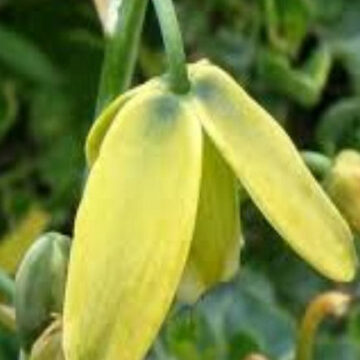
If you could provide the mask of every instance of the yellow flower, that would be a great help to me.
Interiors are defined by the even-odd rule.
[[[323,274],[337,281],[348,281],[354,277],[356,260],[351,233],[346,223],[309,172],[289,138],[279,125],[223,71],[204,61],[188,67],[192,90],[186,95],[174,95],[167,87],[166,77],[153,80],[122,96],[109,106],[95,124],[88,138],[87,157],[92,167],[75,223],[75,240],[72,249],[65,303],[64,324],[64,347],[66,360],[137,360],[143,358],[158,332],[182,280],[181,295],[192,301],[215,283],[228,278],[236,271],[241,243],[236,194],[236,178],[240,181],[265,216],[295,251]]]
[[[349,223],[356,231],[360,231],[360,155],[357,151],[351,150],[344,150],[336,157],[334,165],[324,181],[326,189],[332,199]]]

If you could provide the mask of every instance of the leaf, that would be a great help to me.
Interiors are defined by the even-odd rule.
[[[186,307],[177,312],[168,322],[164,332],[164,343],[169,355],[176,356],[177,359],[212,360],[218,359],[218,350],[217,352],[214,336],[204,315],[191,308]]]
[[[196,97],[193,103],[207,133],[216,145],[264,215],[272,225],[298,254],[324,275],[338,281],[349,281],[354,277],[357,261],[350,229],[344,220],[306,167],[295,147],[287,135],[276,122],[227,75],[218,68],[208,65],[193,73],[193,87]]]
[[[305,107],[311,107],[317,104],[320,99],[328,78],[331,68],[332,58],[329,50],[326,46],[321,46],[314,51],[300,69],[293,66],[289,59],[283,55],[279,53],[265,49],[259,54],[258,67],[259,74],[264,81],[272,88],[278,92],[286,95],[300,104]]]
[[[345,337],[338,336],[334,338],[329,338],[331,337],[321,339],[316,346],[316,349],[314,359],[317,360],[324,360],[322,359],[331,360],[354,360],[359,358],[360,354],[360,345],[350,341]]]
[[[52,84],[57,84],[60,80],[60,75],[46,55],[32,43],[21,36],[3,26],[0,26],[0,41],[1,45],[0,52],[0,60],[13,70],[28,78],[28,79],[39,83]]]
[[[238,34],[238,36],[234,37],[234,31],[223,29],[217,33],[215,38],[205,37],[203,41],[204,51],[208,57],[212,59],[223,68],[230,69],[233,74],[236,74],[236,78],[240,78],[244,82],[251,83],[250,69],[251,69],[255,60],[256,50],[256,44],[254,40]]]
[[[152,359],[164,359],[189,360],[197,357],[188,357],[181,351],[192,351],[199,359],[226,360],[241,359],[250,352],[259,351],[268,355],[275,359],[283,359],[291,353],[294,345],[295,333],[295,324],[286,312],[282,310],[276,302],[272,286],[264,276],[245,267],[237,278],[232,282],[219,286],[213,291],[204,296],[194,307],[183,307],[174,311],[164,326],[161,338],[155,345]],[[158,349],[162,350],[160,354]]]
[[[285,2],[281,0],[276,0],[281,21],[279,31],[281,36],[283,36],[286,42],[291,54],[296,53],[299,49],[307,34],[308,26],[309,26],[310,14],[308,2],[305,0],[297,0],[289,1]]]
[[[285,2],[280,0],[262,0],[262,6],[264,7],[267,29],[269,40],[272,46],[273,47],[283,53],[293,56],[298,52],[303,40],[305,38],[310,15],[308,6],[304,0],[294,0],[289,2]]]
[[[328,16],[329,12],[333,12],[332,17],[333,22],[327,27],[323,31],[325,36],[333,41],[334,40],[342,40],[346,39],[351,38],[359,33],[360,29],[359,21],[358,21],[360,13],[360,1],[356,0],[350,2],[346,1],[341,1],[340,5],[338,0],[334,0],[331,5],[325,0],[317,0],[317,4],[315,7],[316,10],[323,15]]]
[[[99,157],[92,168],[76,220],[74,240],[70,262],[64,314],[64,346],[66,358],[106,359],[137,359],[143,357],[153,341],[171,304],[183,270],[190,247],[195,222],[201,174],[201,130],[197,119],[181,105],[176,97],[157,91],[152,91],[132,100],[116,118],[102,145]]]
[[[270,307],[268,303],[261,298],[256,297],[244,288],[239,291],[232,305],[228,310],[225,320],[225,327],[230,343],[234,343],[234,340],[238,339],[239,335],[246,334],[257,341],[250,350],[264,353],[272,358],[279,359],[284,357],[291,353],[294,344],[295,332],[294,324],[286,312],[274,304]],[[230,353],[234,352],[234,345],[229,348]],[[241,342],[237,346],[241,348]],[[232,359],[229,355],[228,359]]]
[[[9,82],[10,83],[5,83],[0,91],[0,142],[2,141],[14,124],[16,120],[16,118],[18,107],[15,91],[14,84]]]
[[[334,157],[341,149],[348,148],[352,148],[360,150],[360,102],[358,98],[349,98],[347,99],[343,99],[330,106],[321,118],[316,130],[316,139],[322,151],[328,155]]]
[[[360,75],[357,70],[360,65],[360,28],[359,32],[354,36],[332,42],[334,43],[332,44],[334,53],[338,61],[341,62],[349,74],[350,76],[350,81],[356,93],[359,94],[360,92]],[[360,11],[358,15],[360,17]]]
[[[74,202],[74,196],[81,191],[81,185],[84,174],[84,161],[81,150],[82,150],[81,144],[70,133],[57,138],[53,140],[53,144],[48,148],[46,152],[42,153],[39,159],[39,169],[41,172],[42,180],[51,190],[50,196],[45,199],[46,203],[53,211],[53,215],[66,211],[66,207]]]
[[[30,126],[31,136],[36,142],[42,146],[53,146],[54,140],[58,140],[69,132],[75,133],[76,129],[73,123],[71,101],[67,93],[62,89],[50,87],[42,87],[33,91],[32,90],[30,108]]]
[[[327,25],[334,25],[339,19],[343,10],[344,4],[343,0],[333,0],[330,2],[327,0],[314,0],[308,3],[311,9],[312,16],[317,20],[326,24]]]

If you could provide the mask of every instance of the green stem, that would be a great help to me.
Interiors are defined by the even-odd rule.
[[[121,93],[125,92],[130,86],[134,71],[137,57],[141,33],[143,26],[148,0],[124,0],[120,1],[114,0],[110,0],[114,3],[117,2],[118,6],[114,8],[113,12],[118,12],[118,16],[114,30],[107,35],[107,42],[96,108],[95,115],[97,117],[107,105]]]
[[[303,151],[301,154],[306,164],[313,173],[313,174],[321,179],[326,178],[324,177],[328,174],[332,167],[332,160],[328,157],[320,153],[315,152],[311,151]]]
[[[288,48],[288,45],[285,40],[280,37],[279,32],[279,28],[280,26],[279,21],[278,10],[276,4],[274,0],[263,0],[264,5],[263,3],[265,14],[267,34],[269,41],[276,49],[282,52],[287,52]]]
[[[188,92],[190,88],[190,84],[187,71],[185,52],[181,33],[174,6],[172,0],[153,0],[155,8],[159,21],[166,52],[168,59],[170,87],[173,92],[181,94]]]

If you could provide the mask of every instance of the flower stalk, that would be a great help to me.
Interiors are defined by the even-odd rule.
[[[300,326],[300,327],[295,360],[312,360],[313,358],[314,344],[317,331],[323,320],[328,316],[332,316],[339,317],[344,316],[347,311],[351,301],[350,295],[339,292],[331,291],[333,292],[328,292],[317,297],[311,302],[307,309],[304,317]]]
[[[95,118],[100,114],[105,107],[121,93],[125,92],[130,87],[135,68],[141,33],[143,26],[148,0],[110,0],[107,4],[107,17],[102,13],[101,17],[106,20],[103,21],[106,39],[106,48],[95,113]]]
[[[187,72],[186,57],[181,32],[172,0],[153,0],[153,1],[159,22],[165,47],[166,53],[168,58],[170,86],[173,92],[180,94],[188,92],[190,88],[190,83]]]

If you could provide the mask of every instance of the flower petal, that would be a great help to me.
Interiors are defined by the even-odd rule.
[[[357,262],[351,233],[346,223],[306,167],[290,139],[280,126],[224,72],[215,66],[207,65],[193,73],[193,89],[195,96],[194,103],[206,131],[229,163],[257,205],[272,224],[295,251],[326,276],[339,281],[348,281],[354,277]]]
[[[91,171],[75,224],[75,239],[71,255],[65,303],[64,326],[64,347],[67,360],[135,360],[142,359],[154,339],[171,304],[181,277],[189,251],[194,228],[200,187],[201,169],[202,136],[200,124],[174,96],[155,91],[137,96],[119,113],[105,138],[98,158]]]
[[[86,157],[89,168],[92,166],[98,156],[100,149],[102,143],[117,113],[122,110],[127,103],[137,95],[141,93],[144,94],[144,91],[149,90],[153,90],[157,88],[160,88],[161,84],[158,79],[154,79],[127,92],[122,94],[113,101],[100,115],[96,120],[91,128],[87,137],[85,149]]]
[[[191,303],[196,301],[207,290],[221,281],[227,281],[235,274],[239,267],[240,251],[243,241],[241,234],[237,181],[234,175],[214,146],[209,138],[205,136],[201,190],[196,225],[190,253],[178,294],[180,300]]]

